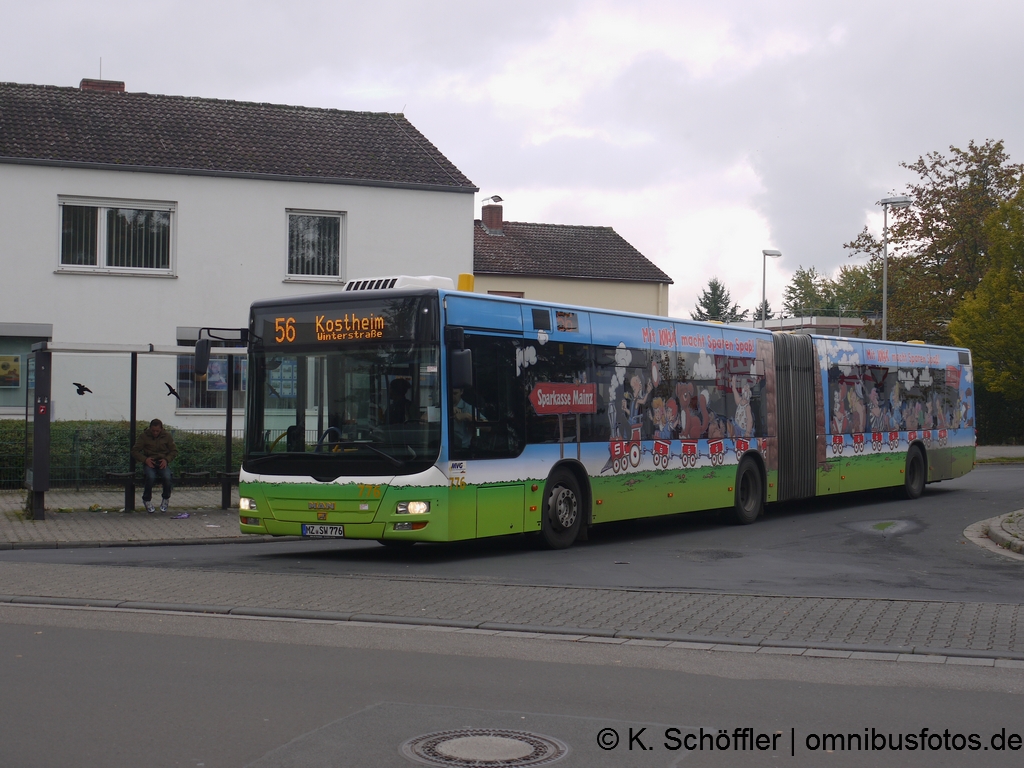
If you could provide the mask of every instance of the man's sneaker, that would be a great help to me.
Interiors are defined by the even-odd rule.
[[[168,500],[164,498],[161,502],[160,506],[160,510],[162,513],[168,511]]]
[[[150,515],[156,512],[156,508],[151,501],[144,502],[146,510]]]

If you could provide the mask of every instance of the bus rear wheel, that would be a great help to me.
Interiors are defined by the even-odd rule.
[[[541,522],[541,541],[547,549],[564,549],[571,546],[579,534],[583,521],[584,514],[581,491],[575,476],[565,469],[558,469],[550,475],[545,488],[544,506]]]
[[[926,479],[925,460],[923,452],[919,446],[913,445],[908,451],[906,461],[903,495],[908,499],[917,499],[922,495]]]
[[[761,514],[764,507],[764,483],[759,467],[753,459],[743,459],[739,464],[736,477],[733,516],[733,520],[738,524],[752,524]]]

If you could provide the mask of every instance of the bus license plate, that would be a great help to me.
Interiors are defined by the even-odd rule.
[[[340,538],[344,537],[344,525],[312,524],[303,524],[301,531],[302,537],[321,537],[325,538],[334,537]]]

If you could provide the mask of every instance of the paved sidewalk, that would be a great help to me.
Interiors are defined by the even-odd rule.
[[[514,631],[616,640],[635,639],[740,646],[756,652],[759,648],[818,649],[818,654],[907,654],[922,660],[961,658],[1024,660],[1024,605],[1011,604],[719,594],[675,590],[563,587],[313,574],[268,574],[141,567],[115,568],[107,566],[0,562],[0,602],[87,605],[103,608],[185,611],[256,616],[429,625],[491,633]]]
[[[58,490],[46,493],[47,511],[45,520],[37,521],[24,513],[26,491],[0,491],[0,549],[36,547],[122,546],[136,544],[218,543],[233,541],[263,541],[267,538],[241,534],[238,525],[238,489],[232,490],[232,508],[220,510],[221,488],[175,488],[171,498],[171,507],[167,513],[147,514],[140,502],[136,512],[123,513],[124,493],[119,489]],[[186,511],[190,517],[182,519],[172,517]]]
[[[1005,459],[1015,459],[1020,461],[1024,461],[1024,446],[978,446],[976,450],[976,460]]]

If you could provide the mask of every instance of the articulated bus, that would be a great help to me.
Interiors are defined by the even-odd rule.
[[[250,313],[245,454],[240,479],[240,522],[243,533],[369,539],[393,546],[528,533],[550,548],[567,548],[594,524],[725,507],[738,524],[754,523],[766,504],[873,488],[896,487],[916,499],[927,483],[962,476],[974,467],[975,441],[971,356],[968,349],[785,333],[456,291],[447,278],[393,277],[349,282],[335,294],[255,302]]]

